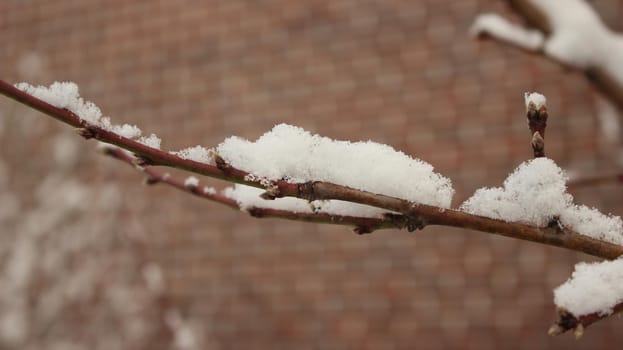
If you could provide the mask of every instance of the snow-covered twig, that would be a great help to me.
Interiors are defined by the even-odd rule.
[[[590,82],[606,96],[619,106],[623,108],[623,70],[620,63],[623,59],[623,35],[612,31],[603,23],[597,14],[585,0],[508,0],[511,6],[525,21],[532,28],[525,28],[494,14],[482,14],[476,18],[471,30],[472,34],[482,38],[490,38],[523,50],[543,56],[567,68],[576,69],[584,72]]]
[[[536,158],[545,156],[544,148],[545,128],[546,130],[548,115],[546,105],[546,100],[544,96],[538,93],[525,93],[525,100],[528,124],[531,134],[531,145],[534,153],[534,157]]]
[[[136,167],[147,175],[146,183],[151,185],[161,183],[205,199],[236,209],[240,209],[257,218],[276,218],[297,221],[353,226],[355,232],[361,234],[370,233],[377,230],[391,228],[399,229],[408,228],[409,222],[405,216],[397,214],[387,214],[382,218],[363,217],[340,215],[335,215],[327,213],[306,213],[279,209],[258,207],[253,206],[242,208],[236,200],[216,191],[210,187],[201,187],[193,181],[183,181],[165,173],[161,173],[152,166],[139,166],[140,160],[120,148],[107,146],[103,146],[103,151],[106,155]]]
[[[311,181],[300,183],[289,182],[284,180],[266,181],[234,167],[215,156],[216,164],[212,164],[190,160],[146,145],[96,125],[91,124],[66,109],[58,108],[16,88],[8,83],[0,81],[0,93],[77,128],[84,138],[94,138],[103,142],[115,145],[136,154],[141,159],[141,166],[168,166],[228,181],[267,189],[265,197],[294,197],[310,200],[338,200],[372,206],[403,214],[408,218],[406,226],[414,229],[432,225],[436,225],[463,228],[556,246],[608,259],[613,259],[623,254],[623,246],[596,239],[580,234],[569,229],[555,226],[544,227],[495,219],[430,205],[416,203],[403,199],[351,188],[341,185],[319,181]]]

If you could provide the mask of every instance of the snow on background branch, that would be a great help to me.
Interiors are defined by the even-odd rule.
[[[620,63],[623,59],[623,37],[606,27],[592,7],[583,0],[516,0],[511,2],[515,7],[520,9],[528,7],[533,9],[544,16],[545,22],[535,24],[541,28],[533,29],[527,28],[509,21],[498,15],[492,14],[483,14],[476,19],[471,30],[474,35],[487,35],[529,51],[541,51],[547,56],[563,64],[586,70],[596,68],[602,69],[605,74],[615,79],[619,85],[623,85],[623,68]],[[531,12],[526,9],[525,13]]]

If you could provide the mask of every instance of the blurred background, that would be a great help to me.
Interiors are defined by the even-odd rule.
[[[623,339],[620,318],[609,319],[592,326],[578,342],[570,335],[551,338],[546,331],[555,317],[552,289],[568,279],[576,262],[593,260],[586,255],[471,231],[432,227],[412,234],[389,230],[359,237],[347,228],[274,220],[260,220],[161,186],[145,187],[137,171],[97,153],[95,142],[82,140],[68,127],[3,97],[0,109],[0,349],[170,349],[546,349],[615,348]],[[334,139],[379,141],[426,161],[454,182],[456,207],[481,186],[498,186],[521,161],[532,158],[522,93],[535,90],[547,95],[550,115],[546,138],[546,154],[571,173],[587,176],[621,169],[618,111],[598,95],[582,74],[492,41],[477,41],[467,31],[478,13],[493,11],[517,19],[503,1],[388,0],[240,1],[3,0],[0,5],[0,79],[46,85],[56,81],[75,81],[85,99],[95,102],[114,122],[134,124],[163,138],[163,149],[175,150],[199,144],[211,147],[232,134],[254,139],[282,121]],[[621,216],[623,187],[613,184],[574,190],[575,201]],[[612,29],[623,31],[623,0],[589,1]],[[220,182],[202,178],[202,183],[223,186]]]

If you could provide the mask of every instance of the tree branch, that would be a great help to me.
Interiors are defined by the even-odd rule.
[[[268,197],[296,197],[309,200],[340,200],[373,206],[404,214],[407,218],[407,228],[420,229],[428,225],[437,225],[469,229],[524,240],[560,247],[608,259],[613,259],[623,254],[623,246],[594,239],[567,229],[562,229],[555,227],[539,227],[484,217],[455,210],[414,203],[401,199],[354,189],[345,186],[322,182],[292,183],[282,180],[272,181],[269,185],[244,171],[230,166],[217,156],[215,165],[188,160],[158,149],[152,148],[97,126],[90,125],[68,110],[57,108],[22,91],[5,82],[0,81],[0,93],[74,127],[79,128],[81,134],[87,138],[91,137],[120,147],[136,154],[141,160],[142,166],[165,166],[177,168],[211,177],[261,188],[268,188]]]

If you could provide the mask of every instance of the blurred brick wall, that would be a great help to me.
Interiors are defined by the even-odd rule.
[[[453,181],[458,192],[453,205],[457,205],[480,186],[497,186],[516,165],[531,156],[524,117],[523,92],[535,90],[547,95],[550,114],[546,148],[548,155],[569,170],[588,174],[617,168],[615,147],[600,138],[595,92],[582,76],[544,60],[491,42],[476,42],[466,34],[477,13],[495,11],[513,17],[502,1],[351,1],[347,0],[289,1],[123,1],[119,0],[43,1],[4,0],[0,4],[0,77],[6,80],[48,84],[55,80],[77,81],[84,97],[97,103],[114,121],[138,124],[146,133],[155,132],[164,139],[163,147],[173,150],[197,144],[215,145],[231,134],[254,139],[280,121],[297,125],[317,133],[339,139],[379,141],[428,161]],[[359,237],[344,228],[249,218],[243,214],[164,188],[144,188],[135,171],[96,154],[89,142],[80,178],[93,184],[118,183],[125,192],[125,215],[119,227],[152,236],[150,255],[165,268],[170,296],[188,315],[201,321],[208,348],[337,349],[369,348],[374,349],[545,349],[616,348],[623,339],[618,318],[595,325],[578,343],[570,336],[551,338],[545,334],[554,317],[551,290],[569,276],[575,262],[589,259],[583,255],[463,230],[429,228],[415,234],[390,231]],[[621,215],[622,188],[603,185],[574,193],[578,201]],[[612,28],[623,30],[623,1],[600,0],[591,2]],[[32,113],[3,98],[0,107]],[[55,130],[65,128],[41,116],[42,125]],[[11,165],[21,170],[24,159],[14,159]],[[18,183],[27,191],[30,177]]]

